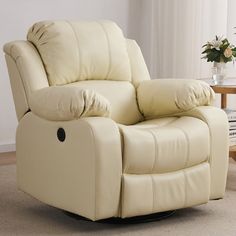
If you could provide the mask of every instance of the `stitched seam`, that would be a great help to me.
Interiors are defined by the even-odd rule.
[[[187,203],[187,178],[185,170],[183,170],[184,180],[184,185],[185,191],[184,189],[185,193],[185,196],[184,203],[183,207],[186,207]]]
[[[121,181],[120,190],[119,199],[120,197],[119,201],[118,214],[118,215],[120,218],[123,214],[124,208],[123,210],[124,202],[125,186],[125,175],[127,174],[123,173],[121,175]]]
[[[209,164],[212,163],[212,159],[213,147],[212,142],[213,144],[213,137],[210,125],[209,124],[208,122],[207,124],[209,132],[209,146],[210,144],[208,151],[209,149],[209,154],[208,155],[210,156],[207,157],[207,161]]]
[[[74,34],[77,44],[77,51],[76,49],[77,53],[77,56],[79,63],[78,62],[79,68],[79,76],[77,80],[77,81],[80,80],[81,76],[82,66],[82,59],[80,46],[78,37],[74,28],[72,24],[70,23],[72,22],[66,21],[65,21],[71,28]],[[76,63],[75,66],[76,68]]]
[[[94,218],[96,221],[97,217],[97,199],[96,195],[97,191],[97,170],[96,172],[97,168],[97,166],[96,159],[97,161],[96,155],[97,151],[95,150],[97,150],[96,145],[94,132],[92,128],[89,123],[85,120],[84,120],[85,122],[88,126],[90,130],[93,137],[94,151],[94,186],[95,184],[94,189]]]
[[[21,81],[23,85],[24,90],[26,97],[28,103],[29,99],[29,96],[28,96],[26,87],[28,87],[23,79],[22,80],[23,76],[22,77],[21,73],[19,69],[19,67],[17,63],[18,59],[23,58],[20,56],[18,56],[15,61],[15,64],[19,73],[21,80]],[[29,90],[28,88],[28,92],[32,92]]]
[[[23,57],[19,55],[15,58],[12,57],[12,55],[7,54],[15,63],[16,67],[20,77],[24,90],[27,101],[28,103],[28,98],[25,87],[26,87],[26,86],[23,79],[22,80],[22,76],[20,72],[19,68],[17,64],[17,60]]]
[[[14,61],[15,60],[13,60],[15,63],[16,67],[20,77],[21,81],[24,91],[27,104],[28,108],[28,110],[22,115],[25,115],[28,111],[32,110],[30,109],[29,100],[29,96],[26,91],[26,88],[24,88],[28,86],[25,85],[25,82],[22,78],[22,76],[18,66],[17,61],[20,57],[21,59],[21,56],[19,56],[18,55],[17,60]],[[28,92],[30,92],[29,90]]]
[[[212,159],[213,147],[212,143],[213,137],[210,124],[210,121],[205,117],[203,116],[202,118],[202,114],[200,114],[201,118],[201,120],[207,124],[209,132],[210,143],[209,152],[209,156],[207,157],[207,161],[208,163],[212,163],[213,162]]]
[[[180,118],[178,117],[174,117],[177,119],[168,122],[160,126],[154,124],[152,124],[156,126],[154,127],[155,126],[151,127],[152,128],[148,127],[144,128],[138,127],[138,129],[145,130],[149,130],[149,129],[153,130],[154,128],[159,128],[157,129],[162,128],[168,126],[175,122]],[[150,119],[145,119],[144,122],[147,121],[152,120]],[[158,118],[160,117],[156,118],[154,119],[160,119]],[[134,126],[137,124],[132,125]]]
[[[109,62],[107,74],[106,73],[105,79],[107,80],[110,74],[111,68],[111,63],[112,65],[111,58],[111,47],[110,42],[106,28],[104,26],[101,22],[97,22],[101,27],[103,30],[105,34],[107,41],[108,50]]]
[[[20,72],[19,68],[17,64],[17,60],[20,58],[22,58],[22,56],[20,56],[20,55],[15,58],[17,59],[13,58],[12,54],[11,50],[12,52],[13,45],[10,49],[10,54],[6,54],[15,62],[15,65],[19,74],[21,80],[21,84],[22,83],[25,95],[28,108],[29,109],[30,109],[29,104],[29,99],[27,94],[26,91],[25,86],[26,88],[26,86],[23,79],[22,80],[22,76]],[[24,113],[25,115],[28,111]]]
[[[155,156],[151,171],[152,174],[153,172],[157,162],[158,157],[157,152],[158,154],[158,148],[157,139],[153,131],[152,130],[148,130],[151,134],[153,136],[155,148]]]
[[[184,168],[188,167],[189,162],[190,158],[190,142],[189,138],[187,134],[182,128],[176,127],[174,128],[181,130],[183,133],[186,139],[187,143],[187,156],[184,166]]]
[[[212,163],[212,149],[213,151],[212,142],[213,138],[212,138],[213,136],[211,130],[210,124],[210,120],[201,113],[203,112],[199,111],[196,107],[193,112],[194,112],[196,113],[188,114],[187,112],[182,115],[183,116],[193,117],[201,120],[207,124],[208,126],[210,138],[210,148],[209,152],[210,150],[209,157],[207,159],[208,163]]]
[[[152,213],[153,213],[155,209],[154,208],[155,195],[154,182],[152,174],[149,176],[151,177],[152,187],[153,196],[152,209]]]
[[[205,117],[203,116],[202,118],[202,114],[200,114],[201,118],[201,120],[207,124],[209,132],[210,145],[209,150],[209,155],[207,159],[208,164],[209,163],[212,163],[212,159],[213,147],[212,143],[213,137],[210,124],[210,120],[209,120]]]

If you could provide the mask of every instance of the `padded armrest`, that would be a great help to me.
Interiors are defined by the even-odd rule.
[[[155,80],[144,81],[137,87],[137,97],[140,110],[146,118],[151,118],[159,116],[172,115],[180,113],[191,109],[198,106],[210,105],[215,98],[215,94],[208,84],[204,82],[199,80],[179,79],[157,79]]]
[[[108,100],[101,95],[97,93],[92,90],[87,90],[76,87],[53,86],[45,88],[33,92],[29,99],[29,103],[31,111],[37,115],[48,120],[58,121],[61,120],[61,121],[77,119],[81,117],[98,116],[108,117],[110,114],[110,104]]]
[[[210,134],[210,154],[209,158],[211,177],[211,186],[210,199],[218,199],[223,197],[225,192],[226,181],[228,168],[229,156],[228,157],[229,151],[229,128],[228,119],[226,114],[223,110],[216,107],[208,106],[199,106],[189,111],[183,112],[180,116],[189,116],[197,118],[203,120],[208,125]]]

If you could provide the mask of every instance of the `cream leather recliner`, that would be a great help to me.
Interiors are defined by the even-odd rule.
[[[4,47],[19,124],[17,130],[16,139],[17,161],[17,179],[19,188],[45,203],[94,220],[112,217],[131,217],[193,206],[205,203],[210,199],[218,199],[224,197],[228,160],[228,124],[226,114],[221,110],[209,105],[215,97],[212,89],[202,81],[181,79],[163,79],[151,80],[140,49],[134,40],[126,39],[117,25],[111,21],[83,22],[61,21],[45,21],[34,24],[28,32],[27,41],[17,41],[8,43]]]

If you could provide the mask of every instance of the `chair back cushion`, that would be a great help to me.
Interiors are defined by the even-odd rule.
[[[127,81],[131,81],[131,74],[130,63],[128,54],[126,41],[121,30],[114,22],[106,21],[81,21],[77,22],[69,21],[45,21],[34,24],[30,29],[26,38],[35,45],[43,61],[50,85],[62,85],[78,81],[87,80],[106,80]]]

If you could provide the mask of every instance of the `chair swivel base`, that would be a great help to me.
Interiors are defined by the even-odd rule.
[[[131,224],[146,223],[150,222],[159,221],[171,216],[176,212],[176,210],[172,210],[172,211],[161,212],[147,215],[131,217],[127,218],[122,218],[114,217],[106,219],[96,221],[97,223],[112,224]],[[88,219],[79,215],[66,211],[64,211],[65,214],[74,219],[79,220],[90,221],[92,221]]]

